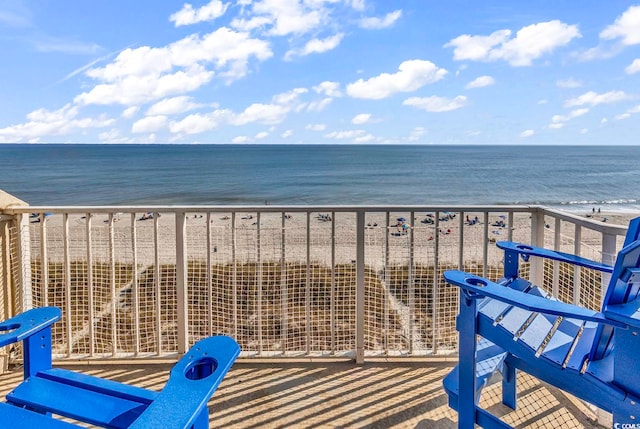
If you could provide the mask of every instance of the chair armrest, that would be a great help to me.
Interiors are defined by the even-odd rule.
[[[451,270],[443,272],[447,282],[463,289],[469,298],[474,299],[489,297],[529,311],[541,313],[609,325],[622,328],[629,327],[626,323],[610,319],[601,313],[581,307],[525,293],[496,283],[484,278],[460,271]]]
[[[61,318],[61,310],[56,307],[41,307],[29,310],[14,317],[0,323],[0,347],[23,340],[40,331],[50,326]]]
[[[134,429],[159,428],[187,428],[191,427],[200,413],[206,409],[209,400],[240,352],[240,348],[234,339],[226,336],[214,336],[198,341],[178,362],[171,371],[169,379],[163,390],[140,416],[129,428]]]
[[[527,245],[525,244],[507,241],[500,241],[495,244],[500,248],[506,251],[514,251],[521,255],[527,259],[531,256],[541,257],[593,269],[603,272],[612,273],[614,267],[585,258],[571,254]]]

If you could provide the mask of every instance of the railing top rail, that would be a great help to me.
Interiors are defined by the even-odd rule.
[[[561,220],[567,221],[579,226],[588,228],[592,230],[600,232],[604,234],[619,235],[625,236],[627,229],[627,225],[618,225],[609,223],[605,223],[578,215],[542,206],[536,207],[546,215],[552,216]]]
[[[103,213],[113,212],[132,213],[147,211],[170,212],[236,212],[240,211],[281,212],[298,212],[321,211],[354,212],[358,211],[381,212],[389,211],[393,212],[410,211],[424,212],[447,211],[461,211],[468,212],[475,211],[480,212],[485,211],[530,212],[535,207],[524,205],[112,205],[90,206],[77,206],[15,206],[8,208],[3,212],[11,214],[49,212],[54,213],[84,213],[88,212]]]

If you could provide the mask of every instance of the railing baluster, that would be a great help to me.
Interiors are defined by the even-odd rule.
[[[258,352],[259,356],[263,354],[263,319],[262,315],[263,283],[263,274],[261,240],[261,212],[258,211],[256,215],[256,228],[257,252],[256,256],[257,264],[256,278],[257,284],[257,314],[258,336],[258,343],[259,347]]]
[[[87,266],[87,277],[88,299],[88,303],[89,343],[89,356],[93,357],[95,353],[95,340],[96,340],[94,328],[94,317],[95,319],[94,308],[95,303],[94,300],[93,263],[92,238],[92,213],[86,213],[86,244]]]
[[[306,355],[309,355],[311,350],[311,257],[310,253],[311,245],[311,228],[310,217],[311,213],[307,211],[306,216],[306,270],[305,293],[305,320],[306,342]]]
[[[156,351],[158,355],[162,355],[162,307],[161,302],[162,298],[161,283],[160,255],[159,232],[158,214],[156,211],[153,215],[153,229],[154,251],[154,275],[155,301],[156,323],[156,338],[157,344]]]
[[[111,271],[110,278],[111,300],[111,322],[112,330],[111,334],[112,348],[112,356],[115,357],[117,353],[117,320],[116,316],[117,308],[116,285],[115,264],[115,248],[114,225],[114,215],[112,211],[108,216],[109,234],[109,249],[110,271]]]
[[[336,285],[335,280],[336,258],[336,248],[335,226],[336,221],[335,212],[331,212],[331,280],[330,303],[330,317],[331,353],[336,354],[336,316],[335,312],[336,300]]]
[[[553,271],[552,294],[555,297],[559,297],[559,283],[560,265],[558,261],[553,261]],[[561,222],[560,218],[556,218],[554,228],[554,250],[559,251],[561,250]]]
[[[189,316],[187,303],[188,291],[188,285],[187,276],[188,272],[187,261],[187,238],[186,240],[187,229],[186,212],[182,211],[178,211],[175,215],[176,249],[176,278],[177,322],[177,349],[178,353],[183,354],[187,352],[189,348],[188,316]]]
[[[213,306],[213,290],[212,267],[212,259],[211,255],[212,249],[212,243],[211,212],[207,212],[206,217],[206,267],[207,299],[207,308],[208,330],[208,335],[213,335],[213,319],[214,315]]]
[[[286,257],[286,212],[281,212],[281,253],[280,257],[281,267],[281,279],[280,283],[281,299],[281,343],[282,353],[286,355],[287,348],[286,346],[287,342],[288,320],[288,297],[287,280]]]
[[[391,294],[389,279],[389,272],[390,268],[389,257],[390,253],[389,240],[389,233],[388,226],[390,223],[390,211],[385,211],[384,236],[384,282],[387,294]],[[384,299],[384,328],[385,332],[384,341],[384,352],[387,356],[389,352],[389,337],[390,333],[389,328],[390,308],[389,299]]]
[[[138,356],[140,352],[140,301],[139,278],[138,263],[137,240],[136,212],[132,212],[130,217],[131,229],[132,255],[133,275],[132,282],[133,304],[134,339],[135,337],[134,352],[135,356]]]
[[[483,249],[482,247],[483,253],[483,277],[488,277],[488,269],[489,235],[489,215],[486,210],[483,214]]]
[[[435,248],[434,255],[434,262],[432,284],[431,313],[432,327],[431,325],[432,337],[432,353],[435,353],[436,349],[437,325],[437,318],[436,295],[438,291],[438,269],[440,258],[439,259],[440,233],[440,212],[435,210],[434,217],[434,244]],[[410,306],[411,310],[410,327],[411,325],[410,349],[409,353],[412,354],[413,340],[413,320],[415,317],[415,311],[413,308],[413,291],[410,286]],[[428,302],[426,306],[428,309]]]
[[[364,364],[364,345],[365,319],[364,315],[365,309],[365,242],[365,210],[358,210],[356,224],[356,364]]]
[[[69,213],[63,213],[63,253],[65,289],[66,325],[67,347],[67,357],[70,357],[72,353],[72,322],[71,297],[71,270],[69,232]]]
[[[21,273],[20,285],[21,289],[19,299],[22,301],[16,303],[16,308],[17,312],[23,312],[33,307],[32,290],[31,263],[31,253],[30,222],[28,212],[18,216],[19,230],[19,237],[17,243],[18,249],[18,256],[17,261],[19,265],[19,273]]]
[[[574,281],[573,300],[573,304],[578,305],[580,301],[581,295],[581,277],[582,269],[577,264],[574,268]],[[574,236],[574,254],[581,256],[582,227],[580,225],[575,225]]]
[[[41,282],[42,304],[44,306],[48,306],[49,304],[48,294],[49,272],[47,237],[47,217],[44,212],[40,214],[41,225],[41,229],[40,233],[41,237],[40,249],[41,257]]]
[[[459,212],[458,227],[460,232],[458,236],[458,269],[463,271],[464,265],[464,228],[465,216],[464,212]]]
[[[236,248],[237,244],[236,223],[236,212],[234,211],[231,215],[232,256],[232,296],[233,304],[232,302],[233,328],[233,336],[238,339],[238,302],[237,279],[237,253]]]
[[[409,229],[407,233],[409,234],[409,255],[407,279],[410,298],[410,312],[412,316],[410,320],[411,349],[411,353],[413,353],[414,341],[415,336],[414,331],[416,328],[414,324],[414,320],[417,310],[416,310],[414,294],[415,296],[414,267],[414,244],[415,228],[414,219],[415,215],[412,210],[409,214]]]

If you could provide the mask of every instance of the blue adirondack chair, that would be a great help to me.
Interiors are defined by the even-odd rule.
[[[640,423],[640,299],[636,299],[640,290],[640,217],[630,222],[624,245],[613,267],[573,255],[510,242],[496,243],[505,252],[504,277],[497,282],[460,271],[448,271],[443,274],[447,282],[460,288],[460,307],[457,323],[459,334],[459,364],[442,381],[451,407],[458,411],[458,427],[473,428],[475,423],[485,427],[511,427],[497,417],[478,405],[482,389],[497,371],[502,373],[502,402],[512,409],[516,409],[516,371],[521,370],[613,414],[613,423],[626,424]],[[518,276],[519,257],[526,260],[530,257],[541,257],[581,266],[612,274],[600,312],[560,302],[548,296],[543,289]]]
[[[6,403],[0,402],[0,427],[31,428],[77,428],[81,426],[54,418],[52,414],[67,417],[76,421],[106,428],[191,428],[202,429],[210,427],[207,403],[239,354],[240,348],[232,338],[224,336],[208,337],[197,342],[172,368],[169,379],[161,393],[59,368],[52,368],[51,345],[51,325],[61,318],[61,310],[54,307],[43,307],[27,311],[0,324],[0,347],[22,340],[24,360],[24,381],[8,394]]]

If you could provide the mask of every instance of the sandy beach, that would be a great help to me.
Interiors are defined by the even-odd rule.
[[[356,217],[354,213],[245,213],[235,213],[235,235],[233,229],[232,213],[215,213],[197,212],[187,214],[186,226],[187,236],[186,244],[188,259],[205,261],[209,247],[211,263],[227,263],[233,261],[280,261],[283,255],[287,262],[304,262],[308,260],[329,265],[350,263],[356,259]],[[465,261],[482,261],[486,235],[488,261],[490,265],[498,265],[503,254],[491,243],[509,238],[509,232],[514,241],[530,243],[531,220],[529,213],[513,213],[513,225],[508,224],[508,213],[490,213],[486,219],[484,213],[463,213],[463,219],[456,213],[440,213],[437,223],[433,213],[414,213],[413,226],[408,213],[390,213],[387,220],[387,213],[367,213],[365,220],[365,250],[366,264],[380,270],[386,265],[407,264],[412,257],[414,264],[434,265],[434,261],[455,263],[459,260],[460,234],[463,233],[463,256]],[[110,261],[110,241],[113,240],[115,262],[131,263],[134,259],[133,229],[135,225],[135,259],[141,265],[152,265],[156,260],[156,239],[159,263],[175,263],[176,231],[175,213],[166,212],[155,219],[144,213],[114,213],[113,218],[113,239],[110,234],[109,214],[95,214],[91,216],[91,243],[93,261]],[[87,237],[86,216],[72,213],[69,217],[69,253],[70,257],[86,258]],[[61,215],[53,215],[46,218],[48,259],[61,262],[64,254],[63,237],[63,219]],[[595,212],[582,215],[598,223],[626,225],[633,214]],[[583,228],[583,252],[586,257],[596,257],[600,243],[600,235]],[[573,228],[563,225],[561,230],[562,250],[573,252]],[[32,253],[39,254],[41,223],[32,221]],[[544,242],[553,239],[555,224],[549,220]]]

